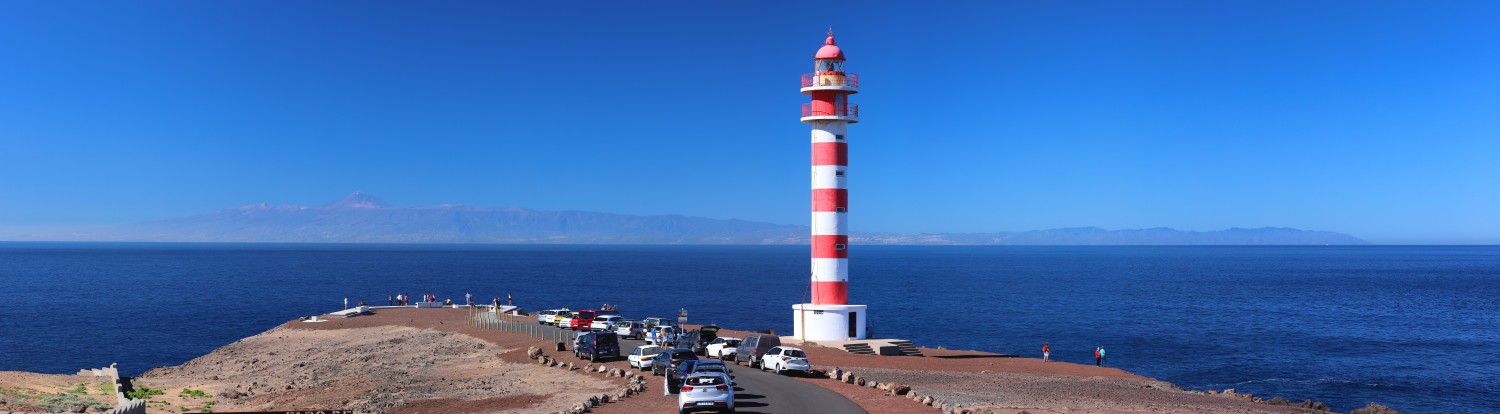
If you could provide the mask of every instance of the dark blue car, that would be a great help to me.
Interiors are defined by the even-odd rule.
[[[620,357],[620,352],[618,338],[617,334],[610,332],[590,332],[581,334],[577,339],[577,343],[574,349],[575,356],[582,359],[587,359],[592,362],[596,362],[608,358],[616,358]]]

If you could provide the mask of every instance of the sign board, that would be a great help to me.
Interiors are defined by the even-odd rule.
[[[688,313],[684,310],[686,309],[680,309],[679,313],[678,314],[678,323],[681,324],[685,324],[687,320]]]

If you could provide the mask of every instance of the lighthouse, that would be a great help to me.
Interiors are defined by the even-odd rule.
[[[836,43],[831,28],[824,44],[814,55],[814,71],[801,77],[801,92],[810,96],[810,101],[802,105],[801,121],[811,126],[811,265],[809,295],[811,303],[794,304],[794,336],[809,341],[866,339],[866,305],[849,305],[848,290],[848,253],[849,249],[848,224],[848,126],[859,121],[858,105],[849,104],[848,97],[858,92],[858,76],[846,73],[844,53]]]

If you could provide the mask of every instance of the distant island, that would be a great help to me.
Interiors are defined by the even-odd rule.
[[[192,216],[57,234],[32,234],[7,237],[12,240],[41,241],[212,242],[317,243],[476,243],[499,244],[755,244],[778,245],[809,244],[809,228],[805,226],[672,215],[645,216],[579,211],[539,211],[520,208],[485,208],[460,205],[393,207],[377,197],[357,191],[326,205],[310,206],[257,204]],[[852,233],[851,243],[893,245],[1362,245],[1368,242],[1346,234],[1285,228],[1235,228],[1213,231],[1184,231],[1167,228],[1116,230],[1087,227],[1016,232],[904,234],[892,233]]]

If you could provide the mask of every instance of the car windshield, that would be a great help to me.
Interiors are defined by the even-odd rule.
[[[650,346],[652,347],[641,348],[643,349],[638,350],[638,354],[643,355],[649,355],[656,354],[660,352],[660,347]]]
[[[590,319],[594,318],[595,315],[593,311],[579,311],[578,316],[584,319]]]
[[[728,340],[724,342],[725,346],[732,347],[738,347],[742,341],[738,340]]]
[[[786,350],[783,354],[786,356],[791,357],[802,358],[806,357],[805,351],[799,350]]]
[[[613,346],[617,346],[617,337],[611,333],[606,335],[594,335],[596,345]]]
[[[697,376],[688,378],[684,381],[687,385],[700,386],[708,386],[723,385],[723,378],[718,376]]]
[[[671,359],[696,359],[696,355],[690,350],[680,350],[671,352]]]

